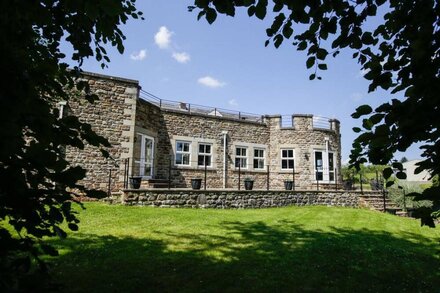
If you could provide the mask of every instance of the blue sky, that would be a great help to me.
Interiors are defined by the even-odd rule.
[[[272,45],[264,47],[266,38],[265,29],[270,26],[272,18],[263,21],[247,17],[246,11],[239,11],[235,18],[219,16],[213,25],[209,25],[204,18],[198,21],[196,12],[188,13],[187,8],[193,1],[171,0],[155,1],[150,0],[136,2],[137,8],[144,12],[145,21],[132,20],[121,28],[128,39],[124,42],[125,52],[121,55],[114,49],[108,50],[111,61],[108,68],[102,70],[95,60],[86,60],[83,70],[139,80],[143,90],[147,91],[161,98],[259,114],[311,114],[340,119],[341,123],[342,145],[342,161],[346,161],[349,155],[352,141],[357,136],[350,130],[360,122],[351,118],[351,114],[357,106],[367,103],[374,107],[390,99],[390,95],[382,91],[367,94],[368,82],[363,79],[359,65],[351,56],[353,52],[349,51],[342,52],[337,58],[328,59],[328,70],[321,73],[322,80],[310,81],[308,77],[312,72],[306,69],[305,62],[307,58],[305,52],[296,51],[289,41],[276,50]],[[409,159],[419,158],[419,152],[415,147],[404,154]],[[68,48],[64,45],[64,50],[68,52]]]

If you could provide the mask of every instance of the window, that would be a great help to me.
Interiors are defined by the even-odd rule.
[[[328,153],[329,171],[329,181],[335,181],[335,170],[334,161],[334,157],[333,153],[328,152],[330,153]]]
[[[323,152],[319,151],[315,151],[315,179],[319,181],[321,181],[324,179],[323,176],[324,172],[323,171],[324,162],[323,161]]]
[[[247,148],[245,147],[236,147],[235,166],[237,168],[242,168],[246,169],[247,167]]]
[[[180,141],[176,141],[176,145],[175,164],[178,165],[185,166],[189,166],[190,164],[190,156],[191,158],[190,152],[191,154],[190,149],[191,143],[189,142]]]
[[[198,166],[211,166],[212,158],[212,146],[211,144],[201,143],[199,144],[198,157]]]
[[[294,150],[292,149],[282,149],[281,152],[281,169],[284,170],[293,170],[294,168]]]
[[[256,169],[264,169],[265,167],[265,150],[263,149],[254,149],[254,153],[253,168]]]

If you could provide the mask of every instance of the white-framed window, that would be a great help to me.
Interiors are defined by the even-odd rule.
[[[284,170],[293,170],[294,168],[295,153],[294,149],[281,149],[281,169]]]
[[[190,166],[191,160],[191,144],[190,142],[182,141],[176,141],[175,160],[175,165],[186,166]]]
[[[236,168],[247,169],[247,147],[243,147],[237,146],[235,150],[235,166]]]
[[[212,165],[212,144],[206,143],[199,143],[198,147],[198,166],[206,166],[211,167]]]
[[[265,168],[265,150],[263,149],[258,148],[254,148],[254,152],[253,167],[255,169],[259,169],[261,170]]]

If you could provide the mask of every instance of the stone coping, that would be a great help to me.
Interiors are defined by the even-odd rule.
[[[119,77],[108,75],[97,73],[85,71],[81,71],[81,73],[82,75],[95,77],[109,80],[113,80],[128,83],[133,84],[137,86],[139,86],[139,81],[137,80],[130,79]]]
[[[251,190],[247,190],[241,189],[242,190],[232,189],[206,189],[178,188],[170,188],[172,189],[164,188],[149,188],[147,189],[123,189],[122,192],[133,192],[140,193],[147,192],[170,193],[192,192],[197,193],[204,193],[208,192],[219,193],[257,193],[261,194],[262,192],[273,193],[328,193],[346,193],[361,194],[373,195],[382,194],[381,191],[369,191],[371,190],[361,192],[360,190],[324,190],[307,190],[303,189],[287,190],[282,189],[278,190],[255,189]]]

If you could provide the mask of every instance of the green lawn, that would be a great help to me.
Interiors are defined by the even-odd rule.
[[[79,232],[71,232],[66,240],[50,240],[60,251],[61,256],[51,261],[51,271],[64,286],[64,291],[83,292],[205,292],[278,291],[301,292],[305,291],[356,292],[440,292],[440,280],[439,229],[421,228],[418,221],[365,210],[327,207],[295,207],[253,210],[166,209],[145,207],[113,206],[89,203],[80,214],[81,223]]]

